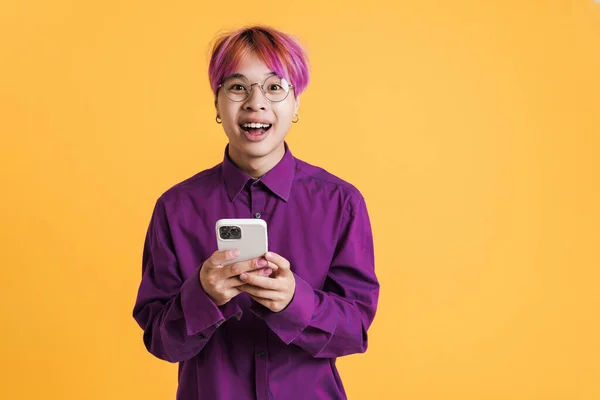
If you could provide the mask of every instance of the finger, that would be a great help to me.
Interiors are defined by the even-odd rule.
[[[247,284],[238,277],[240,276],[235,276],[233,277],[227,278],[224,284],[225,287],[228,288],[235,287],[240,288],[238,287]],[[271,268],[265,267],[267,268],[261,268],[260,270],[256,270],[248,272],[248,274],[255,274],[261,276],[268,276],[272,274],[272,272]]]
[[[246,273],[242,273],[239,278],[246,283],[266,289],[273,290],[281,290],[281,283],[277,280],[273,278]]]
[[[288,260],[276,253],[272,252],[267,252],[265,255],[265,259],[268,261],[272,262],[278,266],[281,270],[290,270],[290,264]]]
[[[223,277],[228,278],[228,277],[237,276],[245,272],[252,271],[266,267],[268,265],[265,259],[259,258],[232,264],[223,269]]]
[[[254,270],[247,272],[251,274],[256,274],[260,276],[267,276],[271,275],[274,271],[273,268],[269,267],[262,267],[259,269]]]
[[[268,274],[264,274],[266,275],[270,275],[280,269],[279,268],[276,263],[274,263],[270,261],[267,261],[267,267],[264,268],[267,269],[271,269],[272,272]]]
[[[273,305],[275,303],[271,300],[258,297],[251,295],[250,296],[251,298],[258,303],[270,309]]]
[[[224,283],[224,287],[229,288],[236,288],[237,290],[241,289],[239,288],[247,283],[243,281],[238,277],[231,277],[227,279],[226,279]]]
[[[254,272],[265,271],[265,273],[260,273],[259,275],[269,276],[279,269],[277,265],[272,262],[267,261],[263,259],[266,264],[263,264],[266,266],[262,266],[258,269],[247,271],[250,273]],[[264,265],[262,264],[257,264],[260,265]]]
[[[267,300],[274,300],[280,295],[279,292],[273,290],[265,289],[251,285],[248,284],[238,287],[239,290],[247,293],[252,296]]]
[[[223,279],[232,277],[237,276],[244,272],[247,272],[253,269],[252,266],[253,260],[249,260],[238,262],[225,266],[221,272]]]
[[[215,251],[207,261],[209,266],[215,268],[221,267],[224,262],[232,260],[239,256],[239,250],[235,249],[233,250],[219,251]]]
[[[261,297],[247,292],[245,289],[252,287],[251,285],[246,285],[238,288],[240,292],[244,292],[248,293],[251,298],[257,301],[265,302],[260,304],[267,305],[264,303],[273,303],[274,301],[268,298]]]

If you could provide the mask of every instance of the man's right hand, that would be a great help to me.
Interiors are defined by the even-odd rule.
[[[243,272],[265,276],[269,276],[273,271],[271,267],[265,268],[267,264],[266,260],[262,257],[225,266],[221,265],[226,261],[233,260],[240,255],[237,250],[228,250],[224,251],[217,251],[208,259],[204,262],[199,274],[200,283],[205,291],[218,307],[225,304],[241,292],[237,287],[246,284],[238,277]]]

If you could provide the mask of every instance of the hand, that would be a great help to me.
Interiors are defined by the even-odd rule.
[[[239,278],[246,284],[236,289],[246,292],[257,302],[274,312],[279,312],[286,308],[294,296],[296,283],[295,278],[291,271],[289,261],[276,253],[270,252],[264,255],[268,263],[268,267],[273,269],[273,277],[256,274],[242,273]]]
[[[199,274],[200,283],[205,291],[218,307],[225,304],[238,294],[240,293],[239,287],[246,283],[239,279],[238,275],[242,273],[252,276],[267,276],[273,274],[273,267],[268,267],[266,261],[262,257],[225,266],[221,265],[227,261],[232,260],[239,256],[239,251],[235,250],[229,250],[225,251],[217,251],[208,259],[204,262]]]

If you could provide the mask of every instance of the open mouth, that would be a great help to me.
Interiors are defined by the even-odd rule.
[[[255,123],[246,123],[240,125],[241,129],[246,133],[250,135],[256,136],[257,135],[261,135],[268,131],[272,126],[271,124]]]

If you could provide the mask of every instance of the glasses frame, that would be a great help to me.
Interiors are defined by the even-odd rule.
[[[291,83],[287,83],[290,90],[287,91],[286,95],[283,99],[275,101],[268,98],[264,89],[264,85],[267,81],[275,76],[278,77],[278,75],[270,75],[261,83],[257,82],[250,84],[250,89],[247,93],[247,95],[244,99],[240,100],[235,100],[230,98],[227,94],[227,90],[224,88],[225,95],[230,101],[237,102],[243,102],[250,98],[252,94],[253,88],[254,85],[258,85],[262,93],[264,98],[268,101],[274,103],[278,103],[283,101],[287,98],[294,87]],[[225,81],[235,77],[229,77],[222,82],[217,88],[217,91],[224,86]],[[250,83],[248,79],[244,76],[240,76],[236,78],[243,78]],[[282,79],[286,79],[281,77],[280,77]]]

